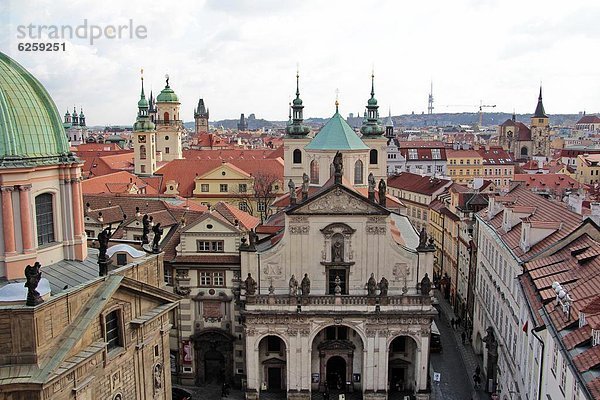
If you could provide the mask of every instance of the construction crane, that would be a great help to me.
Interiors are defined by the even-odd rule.
[[[496,107],[495,103],[494,105],[484,105],[482,101],[480,101],[479,110],[479,122],[478,127],[481,128],[482,124],[483,108],[494,108]]]

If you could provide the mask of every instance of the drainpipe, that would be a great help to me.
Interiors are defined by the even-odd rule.
[[[538,384],[538,395],[536,399],[541,400],[542,378],[543,373],[544,359],[545,345],[541,338],[537,335],[535,329],[531,329],[531,332],[534,337],[540,342],[542,349],[541,355],[540,368]]]

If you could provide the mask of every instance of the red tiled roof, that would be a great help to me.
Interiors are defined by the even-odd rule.
[[[248,230],[253,229],[260,223],[260,219],[251,215],[228,203],[220,201],[216,203],[213,207],[213,209],[227,219],[228,222],[234,225],[236,220],[237,220],[239,224],[244,230]]]
[[[403,172],[399,174],[388,178],[388,186],[396,189],[403,190],[426,195],[432,195],[442,189],[451,185],[452,181],[444,179],[434,178],[428,176],[424,176],[407,172]]]
[[[506,195],[494,197],[495,201],[500,203],[507,202],[513,203],[512,206],[521,206],[536,207],[536,211],[529,217],[531,221],[563,221],[562,227],[539,242],[533,245],[527,253],[523,251],[520,245],[521,231],[522,224],[520,222],[507,232],[502,229],[503,215],[503,211],[498,213],[489,221],[487,221],[487,215],[488,209],[480,211],[479,214],[482,218],[496,233],[513,252],[517,257],[526,259],[528,255],[532,255],[551,244],[563,238],[573,231],[579,224],[581,220],[581,216],[574,212],[568,210],[565,204],[549,200],[528,190],[523,183],[519,183]]]
[[[171,161],[156,171],[155,175],[163,175],[161,192],[165,192],[167,181],[175,181],[179,183],[178,191],[181,196],[186,197],[192,197],[192,193],[195,187],[195,177],[202,175],[222,165],[223,161],[220,159],[204,159],[198,163],[198,159],[190,158],[188,159],[180,159]],[[282,182],[283,179],[283,170],[284,166],[283,162],[280,158],[272,159],[265,159],[244,158],[240,159],[229,159],[228,163],[253,176],[266,173],[271,175]],[[214,150],[205,150],[211,152]]]
[[[479,155],[483,158],[483,165],[510,165],[514,164],[514,163],[511,157],[505,150],[500,147],[491,147],[487,149],[481,148],[477,151]]]
[[[576,180],[567,175],[559,174],[552,174],[515,174],[514,181],[519,181],[524,182],[526,188],[530,190],[534,189],[539,190],[550,190],[555,191],[569,189],[579,189],[580,185]]]
[[[595,115],[586,115],[582,117],[581,116],[580,120],[576,122],[576,126],[578,124],[600,124],[600,117],[599,117]]]
[[[149,185],[142,179],[126,171],[121,171],[94,177],[93,177],[82,182],[82,192],[85,194],[110,193],[127,193],[133,183],[142,192],[149,194],[157,194],[158,192],[155,188]]]
[[[478,151],[474,150],[461,150],[447,149],[447,157],[448,159],[453,158],[480,158],[481,156]]]

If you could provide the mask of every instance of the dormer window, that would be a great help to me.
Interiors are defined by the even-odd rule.
[[[593,343],[592,346],[595,346],[600,344],[600,330],[594,329],[592,329],[592,339]]]

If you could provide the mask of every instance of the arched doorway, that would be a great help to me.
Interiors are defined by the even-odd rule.
[[[389,345],[388,366],[388,381],[390,393],[400,393],[403,395],[412,395],[415,391],[416,373],[415,369],[417,361],[417,344],[414,339],[408,336],[396,336]]]
[[[312,383],[311,387],[312,393],[323,392],[327,386],[330,392],[330,398],[337,398],[336,394],[355,392],[362,392],[362,371],[364,352],[363,340],[357,331],[345,325],[332,325],[324,328],[316,334],[312,342],[311,350],[311,379]]]
[[[225,359],[222,353],[215,349],[207,351],[204,355],[204,379],[205,383],[222,383],[225,375],[223,367]]]
[[[235,384],[234,379],[233,347],[234,337],[226,331],[219,329],[205,329],[190,337],[194,344],[194,350],[196,371],[195,380],[197,385],[208,383],[218,383],[227,382],[232,385]]]
[[[335,389],[340,390],[344,387],[346,380],[346,363],[345,359],[339,356],[333,356],[327,361],[326,368],[326,383],[330,389]]]
[[[273,335],[268,335],[259,341],[259,361],[261,366],[259,374],[261,385],[261,391],[276,392],[285,391],[287,386],[287,363],[286,344],[280,337]]]

